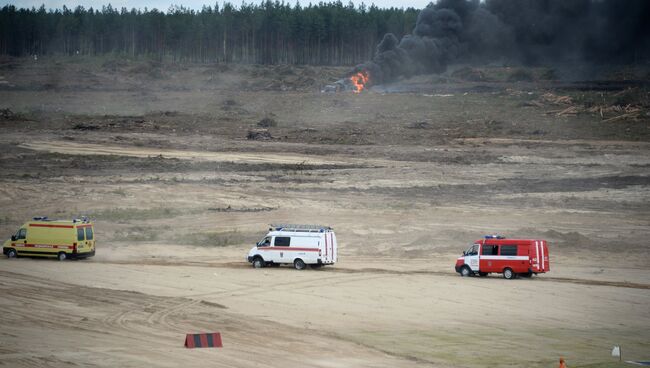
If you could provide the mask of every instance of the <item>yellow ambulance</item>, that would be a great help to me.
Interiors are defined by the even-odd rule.
[[[3,254],[10,258],[21,256],[50,257],[55,257],[60,261],[70,258],[83,258],[95,256],[95,237],[93,224],[87,218],[68,220],[50,220],[46,217],[36,217],[26,223],[8,240],[3,243]]]

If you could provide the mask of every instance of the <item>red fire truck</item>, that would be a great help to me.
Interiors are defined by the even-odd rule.
[[[475,275],[486,276],[490,273],[502,273],[505,279],[512,279],[518,276],[529,277],[535,274],[548,272],[550,270],[548,249],[546,240],[518,239],[507,239],[503,236],[493,235],[488,235],[472,244],[468,250],[464,251],[462,256],[457,259],[455,269],[461,276],[471,276]]]

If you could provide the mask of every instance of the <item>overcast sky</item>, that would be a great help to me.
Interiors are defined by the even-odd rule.
[[[203,4],[210,5],[214,5],[216,1],[208,0],[8,0],[0,0],[2,6],[9,4],[24,8],[39,7],[43,4],[49,9],[60,8],[64,5],[71,8],[81,5],[87,8],[92,7],[98,9],[109,3],[115,8],[119,9],[125,7],[129,9],[134,8],[144,9],[145,6],[150,9],[155,8],[162,10],[167,10],[171,4],[181,5],[195,9],[201,9]],[[367,5],[374,4],[380,7],[405,7],[423,8],[432,0],[353,0],[352,2],[357,5],[363,2]],[[311,1],[305,0],[301,0],[300,4],[304,6],[310,3],[318,3],[320,0]],[[241,0],[233,0],[229,2],[237,5],[241,4]],[[246,3],[258,3],[263,0],[250,0]],[[289,0],[290,4],[295,4],[296,0]],[[348,4],[348,0],[341,0],[344,4]],[[223,4],[223,0],[218,3]],[[325,0],[322,2],[331,2]]]

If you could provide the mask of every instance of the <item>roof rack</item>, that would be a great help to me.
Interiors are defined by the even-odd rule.
[[[271,228],[270,231],[286,231],[309,232],[324,232],[327,230],[332,230],[332,228],[328,226],[319,225],[301,224],[270,224]]]
[[[49,220],[47,216],[40,216],[36,217],[33,217],[33,220],[36,221],[51,221],[53,220]]]

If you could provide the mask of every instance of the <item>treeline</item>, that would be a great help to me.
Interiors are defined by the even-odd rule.
[[[199,11],[173,6],[166,13],[155,9],[115,9],[109,5],[103,6],[101,10],[81,7],[47,10],[43,7],[27,9],[6,5],[0,11],[0,54],[15,56],[58,54],[104,55],[109,54],[195,62],[230,62],[272,64],[352,65],[371,58],[378,40],[387,32],[402,35],[411,32],[419,10],[398,8],[383,9],[373,6],[343,5],[342,1],[305,6],[267,1],[261,4],[223,5],[205,6]]]

